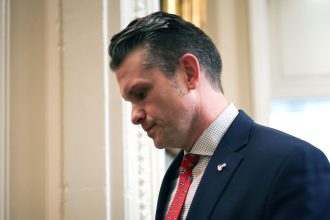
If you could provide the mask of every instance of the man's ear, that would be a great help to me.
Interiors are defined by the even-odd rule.
[[[185,74],[187,87],[190,90],[192,90],[196,88],[199,81],[200,75],[201,74],[200,71],[199,61],[198,60],[193,54],[187,53],[188,54],[184,54],[180,59],[180,64]]]

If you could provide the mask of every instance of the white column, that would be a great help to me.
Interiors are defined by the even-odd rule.
[[[8,123],[9,115],[9,49],[9,0],[0,0],[0,220],[9,220],[9,176],[8,172],[9,168],[9,127]]]
[[[156,205],[160,184],[165,171],[165,154],[164,150],[159,150],[155,148],[151,139],[146,134],[140,126],[132,125],[130,119],[131,111],[130,104],[123,103],[123,119],[124,123],[123,127],[124,143],[124,182],[125,204],[125,220],[149,220],[154,219]],[[159,1],[155,0],[121,0],[121,23],[122,28],[126,27],[128,23],[136,17],[140,17],[159,10]]]

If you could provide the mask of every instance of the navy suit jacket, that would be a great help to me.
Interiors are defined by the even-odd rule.
[[[330,165],[325,155],[319,150],[308,143],[282,132],[254,123],[244,112],[240,111],[220,142],[210,160],[196,192],[187,216],[187,220],[330,220]],[[170,166],[164,177],[159,194],[156,215],[156,220],[163,220],[167,204],[171,191],[170,184],[177,176],[177,171],[182,159],[183,151],[181,151]],[[217,166],[223,163],[227,165],[221,172],[217,170]]]

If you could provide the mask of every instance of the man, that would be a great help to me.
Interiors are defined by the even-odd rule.
[[[227,220],[330,220],[330,163],[322,152],[308,143],[276,130],[256,124],[242,111],[238,111],[234,105],[227,102],[223,94],[220,77],[222,65],[219,53],[207,35],[190,23],[177,16],[161,12],[157,12],[148,16],[134,20],[122,31],[113,37],[108,51],[112,59],[110,66],[115,72],[122,96],[132,104],[132,123],[143,127],[157,148],[178,148],[182,149],[171,165],[166,173],[160,190],[157,207],[156,219]]]

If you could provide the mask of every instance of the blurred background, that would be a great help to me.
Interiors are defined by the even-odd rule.
[[[239,108],[244,110],[259,123],[280,129],[310,142],[325,152],[330,159],[330,142],[329,138],[330,108],[330,1],[325,0],[103,0],[0,0],[0,220],[153,220],[159,187],[165,170],[177,152],[155,149],[152,143],[139,127],[130,125],[130,106],[122,101],[114,76],[110,71],[107,50],[111,36],[125,27],[132,19],[160,10],[178,14],[200,27],[211,37],[218,48],[223,60],[223,83],[226,97]]]

